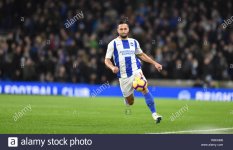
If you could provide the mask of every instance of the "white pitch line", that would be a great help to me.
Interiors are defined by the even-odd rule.
[[[169,134],[182,133],[186,133],[201,132],[216,131],[232,130],[233,130],[233,127],[230,128],[221,128],[213,129],[199,130],[188,130],[184,131],[186,130],[182,131],[176,131],[168,132],[154,133],[146,133],[149,134]]]

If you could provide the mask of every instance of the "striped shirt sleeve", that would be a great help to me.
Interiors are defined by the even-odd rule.
[[[137,55],[143,53],[143,52],[140,46],[138,41],[136,39],[135,41],[135,48],[136,46],[135,54]]]
[[[111,41],[108,45],[106,54],[105,58],[107,58],[111,59],[113,55],[114,49],[113,42]]]

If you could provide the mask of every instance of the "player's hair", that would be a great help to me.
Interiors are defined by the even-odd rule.
[[[129,28],[128,17],[123,17],[118,21],[117,25],[117,29],[119,25],[122,24],[127,24]]]

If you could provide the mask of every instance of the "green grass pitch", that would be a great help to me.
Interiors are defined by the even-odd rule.
[[[170,133],[175,133],[194,134],[198,133],[215,134],[233,134],[233,102],[217,102],[195,101],[186,101],[167,99],[155,99],[157,110],[163,117],[161,124],[155,124],[151,116],[151,114],[145,103],[143,98],[136,98],[134,104],[131,108],[131,112],[124,106],[123,99],[124,98],[118,97],[79,98],[58,96],[33,96],[11,95],[0,95],[0,133],[3,134],[56,134],[125,134]],[[180,114],[171,122],[171,115],[179,112]],[[21,112],[21,116],[14,120],[14,117]],[[179,111],[185,106],[189,107],[187,110]],[[25,108],[25,106],[31,105],[31,110]]]

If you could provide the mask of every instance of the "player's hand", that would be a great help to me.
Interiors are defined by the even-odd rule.
[[[162,65],[158,63],[155,63],[154,65],[156,69],[160,72],[162,69]]]
[[[115,66],[113,67],[112,68],[112,72],[114,73],[118,73],[119,69],[119,68]]]

